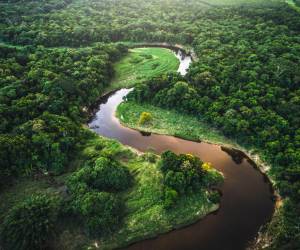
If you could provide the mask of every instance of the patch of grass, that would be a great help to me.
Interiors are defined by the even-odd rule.
[[[136,48],[130,50],[128,54],[114,65],[115,75],[107,91],[124,87],[131,87],[140,82],[163,73],[170,72],[176,72],[179,65],[179,61],[171,50],[163,48]]]
[[[211,128],[210,126],[193,116],[180,113],[176,111],[164,109],[147,104],[138,104],[132,101],[128,101],[122,103],[118,106],[116,114],[122,123],[127,126],[135,129],[147,132],[151,132],[159,134],[166,134],[171,135],[190,140],[201,141],[207,141],[215,143],[228,144],[234,145],[235,144],[224,136],[218,131]],[[141,124],[139,123],[139,119],[142,112],[146,112],[151,114],[152,118],[151,123]]]

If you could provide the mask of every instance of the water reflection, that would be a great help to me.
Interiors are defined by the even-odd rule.
[[[192,59],[190,55],[186,55],[183,51],[179,50],[175,52],[176,57],[179,59],[180,63],[178,70],[178,71],[181,75],[185,75],[187,72],[190,65],[192,61]]]

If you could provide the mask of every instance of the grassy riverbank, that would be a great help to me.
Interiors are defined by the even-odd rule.
[[[115,75],[107,91],[112,90],[124,87],[131,87],[138,83],[147,79],[150,77],[154,77],[167,72],[176,72],[179,65],[179,61],[171,50],[163,48],[137,48],[133,49],[130,49],[128,54],[119,61],[114,65]]]
[[[116,115],[123,125],[137,130],[160,134],[170,135],[189,140],[196,141],[203,141],[208,143],[212,143],[229,147],[233,147],[244,152],[250,158],[255,162],[262,172],[267,173],[270,180],[275,187],[276,183],[269,171],[271,166],[268,163],[268,158],[257,149],[245,145],[241,145],[234,140],[226,137],[218,130],[213,128],[208,124],[191,115],[180,113],[175,110],[168,110],[145,103],[139,104],[133,101],[127,101],[120,104],[117,109]],[[152,118],[151,122],[143,125],[139,124],[139,119],[142,112],[147,112],[151,114]]]
[[[213,143],[235,145],[235,143],[224,136],[218,131],[212,128],[205,123],[200,121],[197,118],[190,115],[186,115],[178,112],[174,110],[168,110],[153,106],[149,104],[144,103],[142,104],[138,104],[133,101],[128,101],[120,104],[118,107],[116,114],[122,123],[128,127],[139,130],[147,132],[152,132],[154,133],[171,135],[189,140],[200,141],[205,141]],[[139,120],[141,112],[149,112],[152,116],[151,122],[143,125],[139,124]]]

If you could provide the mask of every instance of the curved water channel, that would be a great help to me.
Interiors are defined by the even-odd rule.
[[[151,148],[155,152],[160,153],[166,150],[171,150],[177,153],[191,153],[198,156],[204,161],[210,162],[220,171],[224,174],[225,180],[221,187],[222,196],[219,210],[214,213],[207,216],[194,224],[184,228],[175,230],[152,239],[146,240],[131,245],[126,249],[135,250],[139,249],[148,250],[178,250],[196,249],[211,250],[232,250],[245,249],[249,241],[253,240],[262,225],[266,223],[271,217],[274,209],[273,192],[270,184],[267,178],[258,170],[254,163],[241,152],[227,149],[217,145],[201,142],[194,142],[170,136],[154,134],[146,135],[138,131],[122,126],[114,114],[117,107],[123,100],[130,90],[128,89],[121,89],[103,98],[98,110],[89,125],[92,130],[103,136],[116,139],[122,143],[130,146],[144,152]],[[190,57],[184,55],[181,51],[175,53],[180,61],[179,72],[184,75],[191,61]]]

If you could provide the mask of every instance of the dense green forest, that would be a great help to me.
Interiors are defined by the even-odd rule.
[[[283,1],[234,1],[124,0],[47,0],[5,1],[0,0],[0,189],[2,193],[22,179],[31,179],[40,176],[59,176],[71,172],[66,181],[71,197],[66,208],[57,194],[47,200],[43,194],[36,194],[13,206],[4,220],[5,215],[0,215],[1,229],[0,241],[8,249],[36,249],[43,248],[56,218],[61,214],[70,213],[76,217],[86,221],[87,234],[94,235],[95,231],[109,233],[120,223],[124,203],[117,194],[132,186],[132,176],[122,164],[108,156],[97,156],[81,165],[89,166],[90,172],[80,169],[73,170],[70,162],[76,161],[76,156],[91,136],[82,125],[89,117],[89,109],[105,91],[114,75],[113,64],[127,53],[128,48],[120,42],[158,42],[179,43],[194,49],[199,59],[192,64],[186,77],[173,74],[154,78],[137,87],[130,95],[130,100],[140,103],[150,103],[157,106],[190,114],[216,127],[227,136],[236,140],[242,145],[257,148],[272,167],[270,172],[284,201],[265,233],[273,239],[270,249],[296,249],[300,244],[300,85],[300,17],[298,12]],[[111,175],[115,176],[113,184],[94,180],[96,176]],[[171,205],[177,195],[176,186],[166,182],[173,189],[166,194]],[[6,236],[20,238],[20,233],[27,239],[12,246]],[[107,214],[102,221],[97,218],[99,211]],[[29,228],[37,224],[36,232],[30,232]],[[116,166],[118,173],[111,172],[111,166]],[[27,226],[19,229],[15,226],[23,223]],[[104,147],[102,141],[96,146],[100,149]],[[295,5],[299,7],[299,1],[295,0]],[[32,211],[44,211],[39,214]]]
[[[111,45],[97,44],[92,47],[80,49],[73,49],[61,48],[53,49],[26,47],[22,48],[1,46],[0,51],[2,56],[0,60],[1,86],[0,96],[1,102],[0,114],[1,118],[1,147],[1,187],[11,176],[22,175],[30,175],[33,171],[62,173],[75,148],[76,142],[80,136],[80,124],[88,117],[84,107],[88,107],[97,100],[107,85],[112,74],[112,62],[120,57],[127,50],[121,45]]]

